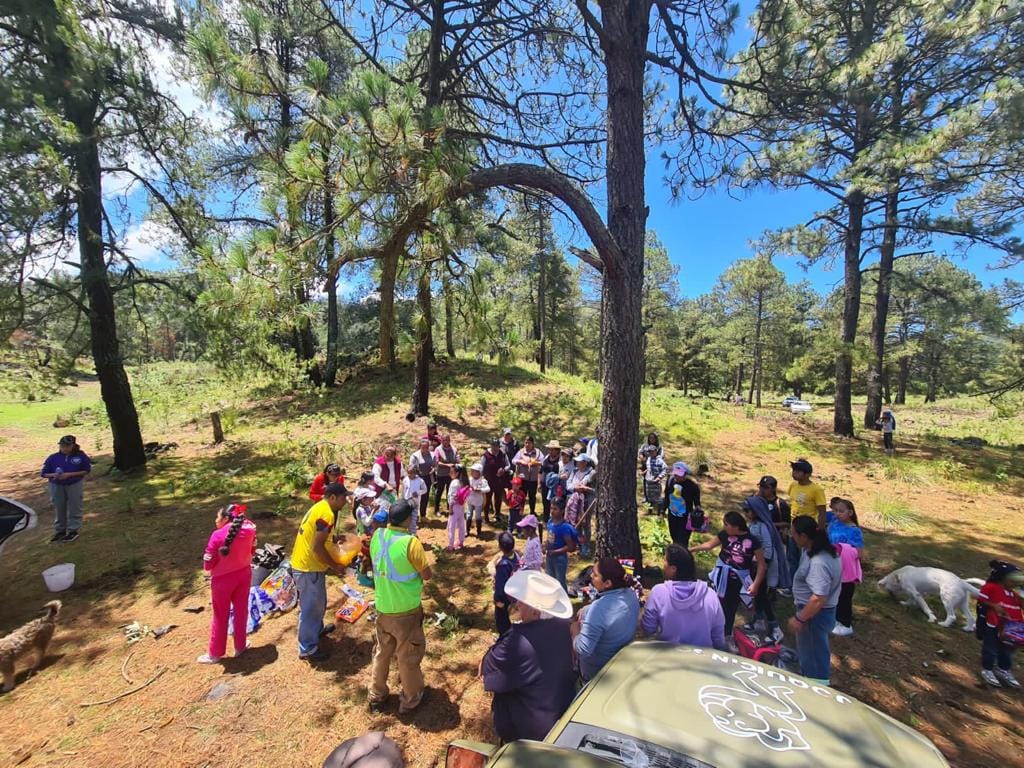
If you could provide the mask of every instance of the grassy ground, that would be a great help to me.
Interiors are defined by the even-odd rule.
[[[76,562],[76,586],[61,595],[66,610],[43,671],[0,699],[5,728],[0,760],[22,765],[315,766],[339,740],[380,727],[404,746],[413,766],[434,765],[452,737],[491,739],[488,698],[475,678],[476,665],[493,637],[485,563],[496,547],[490,530],[458,556],[443,554],[443,520],[429,519],[422,535],[435,551],[437,578],[427,589],[426,610],[453,618],[428,630],[427,676],[430,704],[409,718],[368,715],[364,704],[373,626],[366,618],[338,630],[330,663],[315,671],[295,659],[295,614],[274,619],[252,637],[253,653],[221,669],[192,663],[204,647],[210,610],[195,615],[182,609],[209,604],[199,561],[216,507],[230,499],[248,502],[257,518],[260,541],[290,545],[311,476],[329,460],[339,460],[354,475],[388,442],[398,442],[406,453],[424,428],[405,421],[410,372],[366,371],[335,392],[274,395],[265,382],[230,383],[207,367],[152,366],[132,374],[146,439],[178,444],[138,475],[111,474],[109,438],[95,382],[84,380],[51,402],[0,403],[0,438],[6,465],[0,493],[25,500],[43,512],[40,530],[14,538],[0,560],[6,586],[0,609],[0,633],[17,627],[49,599],[38,573],[57,562]],[[1002,418],[980,400],[900,408],[897,458],[883,457],[876,432],[854,441],[829,436],[826,408],[800,418],[771,407],[756,411],[660,390],[643,393],[642,427],[659,429],[669,458],[710,465],[701,489],[713,520],[750,492],[760,474],[773,473],[786,485],[787,462],[799,455],[811,458],[827,494],[853,497],[866,527],[868,580],[857,593],[857,636],[835,642],[836,685],[928,734],[957,766],[1012,765],[1024,748],[1024,731],[1012,713],[1020,699],[976,685],[977,642],[955,629],[942,630],[881,595],[872,582],[898,564],[938,565],[966,575],[984,575],[991,556],[1024,560],[1022,451],[1024,424],[1018,415]],[[463,361],[438,369],[434,415],[463,452],[473,456],[502,425],[562,441],[593,432],[600,402],[599,386],[561,375]],[[85,535],[71,546],[47,546],[45,487],[37,478],[39,462],[64,432],[74,432],[98,465],[87,486]],[[662,519],[644,516],[640,526],[649,561],[658,562],[667,536]],[[120,626],[133,620],[150,626],[179,625],[166,636],[128,646]],[[220,410],[229,440],[211,447],[207,413]],[[110,704],[82,707],[133,688],[164,669],[151,686]],[[953,445],[949,438],[981,437],[993,444],[977,449]],[[209,694],[223,682],[228,695],[214,700]],[[340,588],[332,585],[332,605],[340,600]],[[71,424],[54,428],[58,415]]]

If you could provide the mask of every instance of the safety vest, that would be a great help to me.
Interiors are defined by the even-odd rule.
[[[414,537],[408,532],[387,528],[376,531],[371,540],[370,551],[373,570],[376,606],[377,611],[384,614],[399,614],[414,610],[421,605],[422,578],[409,561],[407,555],[409,546]]]

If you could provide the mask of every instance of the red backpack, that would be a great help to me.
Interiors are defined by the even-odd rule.
[[[782,647],[772,638],[761,637],[756,634],[748,634],[737,626],[734,630],[734,639],[740,656],[773,666],[777,664]]]

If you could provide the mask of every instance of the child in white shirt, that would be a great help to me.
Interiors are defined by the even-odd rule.
[[[418,467],[411,465],[406,468],[406,476],[402,482],[401,491],[402,497],[409,502],[412,507],[412,514],[410,519],[409,532],[414,535],[417,531],[420,506],[420,498],[427,493],[427,488],[424,480],[419,477]]]

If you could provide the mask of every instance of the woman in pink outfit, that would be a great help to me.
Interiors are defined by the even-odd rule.
[[[254,523],[245,518],[246,505],[230,504],[218,511],[215,522],[216,528],[209,539],[204,556],[204,570],[210,573],[213,611],[208,652],[197,658],[198,663],[209,664],[218,662],[225,656],[229,615],[233,607],[233,629],[235,656],[239,656],[246,650],[246,636],[251,575],[251,559],[256,547],[256,528]]]

